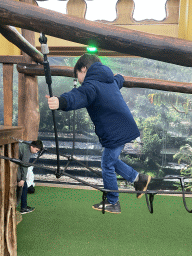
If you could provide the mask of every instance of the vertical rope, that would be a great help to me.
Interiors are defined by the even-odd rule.
[[[41,44],[42,54],[43,52],[44,58],[43,64],[44,66],[44,70],[45,74],[46,82],[47,83],[50,97],[53,97],[53,94],[51,85],[52,83],[51,72],[48,60],[47,55],[49,52],[49,50],[47,44],[47,39],[44,34],[41,34],[39,40],[39,41]],[[60,168],[59,155],[59,151],[58,136],[56,123],[55,114],[55,110],[52,110],[52,114],[54,127],[55,139],[56,148],[57,162],[57,170],[55,174],[57,178],[60,178],[61,176]]]

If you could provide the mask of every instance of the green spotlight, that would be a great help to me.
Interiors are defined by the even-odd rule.
[[[91,46],[89,46],[86,48],[88,53],[93,54],[97,53],[98,51],[97,47]]]

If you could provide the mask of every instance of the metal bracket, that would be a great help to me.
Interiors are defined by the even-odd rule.
[[[186,204],[185,196],[185,192],[184,188],[185,186],[184,177],[178,177],[180,180],[180,182],[183,194],[182,193],[183,198],[183,202],[186,210],[190,213],[192,213],[192,210],[189,210],[189,209]]]
[[[157,194],[157,191],[151,191],[153,190],[149,191],[146,192],[149,192],[145,194],[147,205],[148,208],[150,213],[152,214],[153,212],[153,205],[154,195]],[[149,198],[148,200],[148,196],[149,194]]]
[[[102,198],[103,202],[102,213],[105,214],[105,201],[107,197],[107,192],[103,191],[103,195]]]

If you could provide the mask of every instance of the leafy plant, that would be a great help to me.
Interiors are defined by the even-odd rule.
[[[181,175],[184,176],[191,176],[192,174],[192,149],[191,145],[187,144],[181,147],[180,146],[180,151],[173,156],[174,159],[177,159],[179,164],[182,162],[186,163],[187,164],[186,167],[182,168],[181,171]],[[189,182],[186,186],[186,190],[192,191],[192,182]],[[177,181],[176,185],[179,189],[180,187],[180,186]]]

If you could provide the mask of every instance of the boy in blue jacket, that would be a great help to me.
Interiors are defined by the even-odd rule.
[[[47,96],[49,107],[52,111],[56,109],[67,111],[83,108],[86,108],[92,121],[95,126],[95,130],[100,142],[104,149],[101,163],[104,188],[110,190],[118,190],[116,173],[128,181],[134,183],[135,191],[144,191],[146,190],[151,179],[151,177],[143,174],[139,174],[136,170],[129,166],[119,159],[119,156],[125,144],[135,139],[141,135],[131,113],[122,96],[120,90],[123,87],[124,79],[120,74],[114,76],[110,68],[102,64],[100,60],[96,55],[84,54],[78,60],[74,68],[74,73],[81,85],[80,87],[72,89],[70,92],[62,94],[60,97],[51,97]],[[121,213],[121,210],[119,200],[119,193],[115,192],[108,192],[105,204],[105,211],[112,213]],[[102,211],[103,202],[92,206],[93,209]],[[144,194],[140,193],[137,193],[137,198],[140,198]]]

